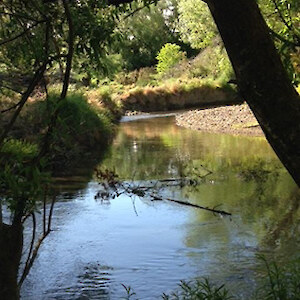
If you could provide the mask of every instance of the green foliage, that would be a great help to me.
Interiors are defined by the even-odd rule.
[[[229,294],[228,290],[223,286],[225,285],[217,286],[213,285],[207,278],[203,280],[198,280],[187,282],[182,280],[179,286],[180,288],[178,292],[175,292],[170,295],[163,294],[162,298],[165,300],[222,300],[226,300],[233,299]]]
[[[122,285],[126,292],[126,297],[122,297],[121,299],[127,300],[131,300],[133,296],[137,295],[136,294],[132,289],[130,286],[125,286],[123,283]]]
[[[73,4],[72,10],[74,22],[74,27],[76,38],[75,48],[74,67],[77,72],[83,73],[89,77],[106,76],[118,70],[117,65],[120,57],[108,53],[109,44],[112,42],[114,30],[116,26],[117,22],[116,18],[118,14],[118,10],[112,6],[108,7],[104,1],[87,1],[75,1]]]
[[[178,11],[179,15],[177,28],[183,41],[190,44],[194,48],[198,49],[202,49],[211,44],[214,38],[217,34],[217,29],[215,25],[207,5],[205,2],[194,0],[178,0]]]
[[[300,259],[295,260],[288,264],[283,267],[279,267],[276,262],[269,262],[262,254],[259,258],[264,264],[265,270],[264,281],[262,285],[257,292],[256,299],[275,300],[300,300]]]
[[[180,46],[179,46],[175,44],[167,43],[162,48],[159,52],[157,56],[158,63],[156,67],[157,71],[159,74],[163,74],[168,70],[179,62],[185,59],[186,55],[185,53],[180,50]]]
[[[11,156],[15,159],[19,161],[32,159],[36,156],[38,152],[38,148],[36,144],[33,144],[25,141],[14,139],[9,139],[11,140],[6,140],[1,149],[1,153],[6,156]]]
[[[148,67],[153,66],[156,62],[156,55],[165,43],[180,43],[178,34],[173,30],[171,22],[167,22],[166,17],[164,13],[167,9],[170,13],[170,2],[166,1],[159,1],[159,3],[154,4],[139,10],[141,8],[141,3],[132,3],[132,10],[138,10],[138,11],[131,15],[128,13],[122,17],[115,31],[114,41],[111,47],[111,51],[119,52],[122,56],[123,62],[123,68],[128,71],[139,69],[142,67]]]
[[[187,80],[191,80],[195,78],[200,79],[206,81],[210,81],[221,85],[225,85],[230,79],[234,78],[233,70],[225,49],[221,42],[219,44],[215,44],[207,47],[203,50],[194,58],[187,61],[182,61],[177,64],[173,67],[168,70],[164,75],[164,79],[171,78],[179,78]]]
[[[57,104],[58,95],[54,94],[50,95],[48,103],[40,103],[36,109],[40,111],[44,114],[44,119],[45,125],[46,127],[54,111],[58,108],[58,122],[52,137],[53,141],[52,145],[51,154],[56,159],[68,159],[69,163],[72,158],[77,157],[86,149],[87,153],[91,152],[94,148],[101,147],[107,144],[109,141],[113,132],[112,121],[109,114],[104,110],[97,109],[88,104],[86,99],[82,93],[71,93],[65,100],[60,102]]]
[[[300,33],[300,0],[259,0],[258,3],[269,27],[276,46],[281,56],[284,65],[291,79],[296,86],[300,81],[300,63],[299,59]]]
[[[0,187],[2,195],[9,209],[14,212],[18,211],[21,203],[23,207],[22,209],[25,213],[30,212],[35,208],[36,203],[40,198],[43,195],[45,186],[50,182],[49,174],[43,170],[47,164],[45,160],[40,161],[38,165],[33,162],[33,160],[38,153],[38,149],[37,145],[20,140],[11,139],[5,141],[0,152],[0,164],[1,168],[0,175],[0,180],[1,184]]]

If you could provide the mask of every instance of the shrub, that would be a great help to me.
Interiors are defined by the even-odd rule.
[[[186,56],[185,52],[181,51],[179,46],[175,44],[167,43],[162,48],[158,54],[156,58],[157,58],[158,62],[156,69],[159,74],[163,74],[173,66],[179,62],[180,61],[186,58]]]

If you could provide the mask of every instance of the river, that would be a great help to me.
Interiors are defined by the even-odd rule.
[[[256,255],[262,254],[281,263],[297,255],[300,247],[299,227],[299,190],[283,168],[265,139],[198,132],[176,126],[173,116],[150,118],[131,117],[121,123],[119,131],[108,154],[101,163],[101,169],[114,169],[122,180],[131,180],[139,184],[166,178],[177,178],[183,175],[199,179],[198,185],[163,188],[163,196],[204,206],[215,207],[232,213],[232,217],[225,217],[201,210],[166,201],[152,201],[148,198],[130,197],[126,195],[103,201],[94,198],[101,187],[94,178],[76,177],[64,180],[68,183],[60,188],[59,200],[56,204],[52,224],[52,232],[43,243],[36,261],[21,290],[23,300],[58,299],[120,299],[126,296],[124,285],[133,289],[139,299],[158,299],[163,292],[169,293],[175,289],[180,280],[208,277],[214,282],[223,283],[240,299],[248,299],[257,284],[263,262]]]

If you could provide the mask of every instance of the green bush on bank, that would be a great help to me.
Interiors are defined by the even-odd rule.
[[[103,149],[110,143],[114,130],[112,112],[104,108],[101,109],[91,105],[87,102],[87,98],[81,93],[76,93],[72,92],[67,98],[62,101],[57,101],[60,95],[54,94],[50,94],[48,101],[38,102],[35,109],[37,115],[38,111],[42,117],[41,128],[47,128],[53,114],[58,110],[58,116],[56,125],[51,138],[50,160],[54,161],[54,165],[65,163],[70,163],[75,160],[90,156],[92,152],[98,149]]]
[[[38,150],[43,144],[53,115],[57,111],[57,120],[52,132],[50,139],[50,146],[47,156],[49,164],[54,166],[54,170],[58,165],[60,169],[71,164],[73,165],[85,158],[92,157],[92,153],[97,151],[98,153],[105,149],[113,137],[115,130],[115,121],[120,117],[121,109],[117,103],[111,99],[110,91],[106,89],[89,90],[87,91],[83,88],[77,91],[71,86],[67,99],[59,101],[59,91],[58,86],[50,86],[48,98],[45,94],[37,94],[29,100],[10,133],[9,139],[13,138],[15,140],[13,149],[18,149],[16,140],[22,139],[22,148],[29,147],[26,142],[31,142]],[[5,125],[9,120],[12,112],[8,112],[0,122]],[[21,151],[15,150],[16,153],[22,153]],[[13,101],[17,102],[18,98]]]

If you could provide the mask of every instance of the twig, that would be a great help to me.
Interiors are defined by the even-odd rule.
[[[136,208],[134,199],[132,199],[132,203],[134,211],[136,215],[137,217],[138,215],[138,213]]]
[[[25,265],[23,272],[18,284],[21,286],[26,277],[29,272],[29,268],[32,252],[33,250],[36,233],[36,218],[34,213],[33,211],[30,215],[32,216],[32,237],[29,251]]]
[[[24,35],[29,31],[38,25],[44,22],[46,22],[46,20],[41,20],[36,22],[20,33],[6,40],[0,41],[0,46],[1,46],[8,43],[13,41],[19,38]]]
[[[48,219],[48,224],[47,229],[42,235],[39,239],[34,247],[33,248],[35,238],[36,226],[36,221],[34,213],[31,214],[33,218],[33,231],[31,243],[29,252],[27,260],[21,277],[18,283],[18,288],[20,289],[32,266],[37,256],[40,247],[45,238],[46,238],[51,231],[51,223],[54,205],[56,197],[54,194],[51,204]]]
[[[39,21],[35,19],[30,16],[24,15],[17,13],[12,13],[8,12],[0,11],[0,15],[7,15],[13,17],[21,18],[22,19],[26,19],[32,21],[38,22]]]
[[[51,224],[53,212],[54,206],[56,199],[56,195],[53,195],[51,204],[48,218],[48,225],[47,232],[48,234],[51,230]]]
[[[16,108],[21,104],[22,100],[19,101],[19,102],[8,108],[0,111],[2,112],[0,113],[5,113],[12,110]]]
[[[192,207],[197,208],[219,214],[231,216],[232,214],[228,212],[221,210],[216,209],[217,206],[213,208],[206,207],[191,203],[179,200],[168,198],[164,198],[157,195],[157,194],[146,192],[150,190],[153,190],[153,186],[139,186],[131,184],[131,185],[121,181],[116,180],[119,176],[112,171],[106,170],[103,172],[100,170],[96,170],[98,179],[106,180],[102,184],[102,185],[106,191],[101,193],[99,191],[95,197],[95,198],[102,197],[103,199],[104,195],[106,198],[110,197],[114,198],[116,195],[117,197],[122,194],[126,194],[130,196],[135,195],[141,198],[146,196],[150,196],[154,200],[165,200]],[[170,178],[172,179],[164,179],[160,181],[164,182],[172,182],[176,179]],[[112,190],[112,193],[111,193],[107,190]]]
[[[43,233],[45,236],[46,230],[46,203],[47,191],[47,187],[44,192],[43,205]]]
[[[157,3],[157,0],[154,0],[150,2],[140,7],[139,7],[132,12],[127,15],[122,19],[125,20],[139,11],[147,7],[149,7],[149,5],[156,3]]]
[[[296,35],[297,42],[293,42],[286,39],[279,34],[275,32],[275,31],[270,28],[269,27],[269,31],[273,37],[279,40],[285,44],[290,46],[294,48],[300,46],[300,41],[299,41],[297,36]],[[295,39],[295,36],[294,37]]]
[[[16,89],[3,84],[2,82],[0,88],[4,88],[10,90],[14,92],[22,95],[24,93]]]
[[[17,109],[13,115],[10,121],[4,130],[0,137],[0,149],[5,139],[5,138],[15,122],[23,107],[36,86],[40,81],[41,80],[46,69],[48,64],[52,62],[54,60],[62,56],[53,56],[55,57],[51,57],[43,62],[43,63],[36,71],[27,89],[23,94]]]

